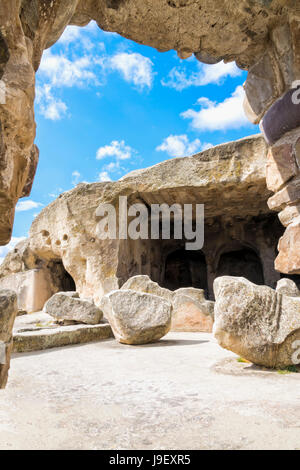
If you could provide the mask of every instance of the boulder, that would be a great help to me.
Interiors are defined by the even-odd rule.
[[[174,331],[193,331],[212,332],[214,317],[214,302],[205,299],[203,290],[190,288],[180,289],[174,292],[172,305],[173,305],[172,323],[171,330]]]
[[[132,277],[125,282],[121,289],[124,290],[134,290],[139,292],[143,292],[156,295],[165,299],[170,302],[172,302],[173,294],[170,290],[162,287],[157,283],[151,280],[148,275],[139,275]]]
[[[214,302],[207,301],[204,294],[204,290],[193,288],[182,288],[173,292],[167,289],[162,287],[157,283],[152,281],[148,275],[138,275],[131,278],[122,286],[121,290],[131,290],[153,294],[165,299],[171,303],[173,308],[172,313],[172,318],[171,331],[197,331],[212,332],[213,318]]]
[[[159,296],[147,293],[130,290],[118,290],[110,293],[104,296],[101,302],[101,307],[112,328],[115,337],[120,343],[136,345],[150,343],[157,341],[169,332],[171,325],[171,318],[172,308],[171,303]]]
[[[73,321],[78,323],[82,323],[94,325],[99,323],[103,316],[102,311],[95,305],[91,302],[80,298],[76,292],[60,292],[51,297],[46,303],[43,310],[46,313],[50,315],[57,320],[66,322]]]
[[[13,345],[12,334],[13,327],[14,323],[18,310],[17,300],[17,296],[15,292],[8,290],[1,290],[0,293],[0,388],[4,388],[7,382],[8,376],[8,372],[10,365],[10,357]]]
[[[277,282],[276,291],[277,292],[281,294],[286,295],[292,297],[300,297],[300,292],[295,282],[290,279],[286,278],[282,278]]]
[[[192,298],[196,301],[201,302],[199,303],[206,301],[205,294],[204,290],[191,287],[186,287],[184,288],[180,288],[173,292],[173,297],[179,295],[183,295],[188,296]]]
[[[258,365],[273,368],[282,368],[295,364],[295,357],[298,343],[300,339],[300,298],[283,295],[266,286],[258,286],[243,278],[226,276],[215,279],[214,290],[216,299],[215,312],[214,334],[220,345],[225,348]]]

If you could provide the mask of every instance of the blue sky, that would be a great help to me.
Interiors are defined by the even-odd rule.
[[[101,31],[93,21],[86,28],[69,26],[59,41],[50,49],[44,52],[40,68],[37,74],[35,107],[37,126],[36,142],[40,150],[40,159],[31,197],[18,201],[12,242],[6,247],[0,247],[0,260],[22,237],[26,237],[34,217],[59,194],[70,189],[80,182],[90,182],[116,180],[128,172],[138,168],[144,168],[169,158],[192,155],[210,146],[260,132],[258,128],[247,121],[242,109],[243,87],[247,74],[238,69],[234,63],[210,65],[201,64],[193,57],[186,60],[179,59],[175,51],[160,53],[149,47],[139,45],[116,34]]]

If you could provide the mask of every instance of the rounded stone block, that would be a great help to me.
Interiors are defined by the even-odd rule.
[[[119,342],[132,345],[145,344],[157,341],[170,331],[172,307],[170,303],[161,297],[143,292],[138,292],[131,290],[118,290],[104,296],[101,302],[101,307],[112,328],[114,335]]]
[[[300,87],[296,89],[291,89],[273,104],[267,112],[261,122],[260,126],[268,144],[273,145],[288,132],[300,127]]]
[[[258,365],[271,368],[283,368],[295,364],[295,347],[300,339],[300,298],[283,295],[268,287],[256,285],[244,278],[225,276],[216,279],[214,283],[214,290],[216,298],[215,313],[214,334],[220,345],[225,348]]]

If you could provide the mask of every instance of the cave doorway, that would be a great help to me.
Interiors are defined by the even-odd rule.
[[[163,286],[170,290],[174,290],[186,287],[192,287],[202,289],[207,293],[208,289],[207,276],[207,266],[205,257],[203,253],[198,251],[187,251],[184,249],[179,249],[169,254],[166,259],[164,274]]]
[[[52,278],[57,287],[57,290],[61,292],[67,292],[76,291],[76,286],[75,282],[73,278],[66,270],[61,260],[56,260],[51,262],[48,266],[49,269],[51,273]]]
[[[216,277],[223,276],[230,276],[243,277],[247,279],[255,284],[260,285],[264,285],[264,278],[263,269],[261,261],[259,257],[255,252],[255,251],[248,248],[244,248],[233,251],[227,252],[222,254],[219,261],[217,270]]]

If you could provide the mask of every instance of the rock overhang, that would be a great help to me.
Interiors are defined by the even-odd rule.
[[[190,157],[174,158],[145,169],[135,171],[126,175],[116,182],[92,183],[81,183],[71,190],[62,194],[39,214],[33,222],[30,232],[31,236],[38,232],[41,226],[41,221],[45,221],[46,225],[65,224],[58,212],[63,211],[67,225],[71,215],[79,222],[81,218],[87,222],[86,211],[90,213],[94,221],[97,207],[102,203],[110,203],[118,208],[119,196],[127,196],[129,205],[141,201],[148,206],[152,204],[204,204],[206,216],[211,217],[225,215],[242,217],[271,213],[266,203],[271,192],[267,190],[265,180],[267,147],[261,134],[217,146]]]

